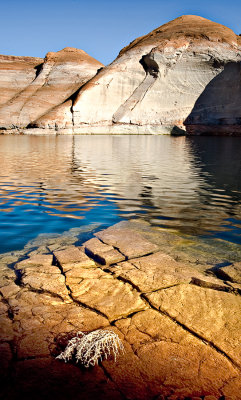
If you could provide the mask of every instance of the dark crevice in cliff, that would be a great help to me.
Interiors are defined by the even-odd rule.
[[[44,63],[42,63],[38,65],[34,67],[34,68],[36,72],[35,79],[34,80],[38,77],[42,70]]]
[[[27,129],[32,128],[38,128],[38,124],[36,122],[37,120],[47,114],[53,111],[60,106],[69,101],[71,101],[70,111],[72,115],[72,126],[74,126],[74,116],[73,107],[79,93],[79,92],[82,88],[91,78],[88,81],[83,84],[82,84],[68,97],[65,100],[51,108],[46,112],[44,112],[44,114],[38,117],[38,119],[34,121],[30,122],[26,127]],[[59,130],[57,128],[57,126],[55,130]]]
[[[132,124],[130,114],[138,104],[142,101],[146,94],[155,82],[158,76],[159,70],[159,66],[153,58],[151,54],[143,55],[140,61],[139,61],[145,71],[146,75],[143,81],[136,88],[130,96],[117,110],[113,115],[112,120],[113,123],[120,123],[125,124],[123,123]],[[126,116],[127,121],[120,121]]]
[[[153,76],[155,78],[157,78],[159,71],[159,67],[155,60],[149,55],[151,54],[147,54],[147,55],[142,56],[141,60],[139,61],[142,66],[144,69],[147,75],[149,74]]]

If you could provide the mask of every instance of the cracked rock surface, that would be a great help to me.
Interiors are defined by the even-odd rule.
[[[200,400],[240,400],[241,386],[241,354],[240,350],[241,310],[240,262],[236,259],[226,267],[215,268],[205,254],[196,250],[199,261],[193,257],[193,244],[184,250],[183,241],[178,235],[152,228],[146,223],[122,222],[102,231],[97,232],[94,237],[78,247],[70,239],[67,243],[46,243],[33,251],[21,252],[17,255],[1,257],[0,288],[0,346],[1,356],[0,369],[5,382],[1,387],[1,397],[7,400],[14,400],[21,397],[27,399],[51,399],[56,396],[61,399],[80,399],[181,400],[189,399]],[[61,341],[74,336],[79,331],[89,332],[99,328],[112,330],[118,334],[125,348],[125,352],[120,354],[116,361],[111,357],[97,366],[86,369],[72,363],[66,364],[54,358],[60,353]],[[167,246],[168,241],[172,242],[172,246]]]

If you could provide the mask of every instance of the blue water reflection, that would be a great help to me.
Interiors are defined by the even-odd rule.
[[[220,238],[233,243],[241,244],[241,138],[215,137],[176,138],[164,136],[0,136],[0,253],[21,248],[31,239],[42,233],[59,233],[74,227],[99,224],[106,226],[112,225],[122,219],[140,218],[160,227],[173,228],[188,234]]]

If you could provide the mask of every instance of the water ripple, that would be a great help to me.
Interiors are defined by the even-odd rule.
[[[241,138],[208,138],[174,138],[167,136],[77,136],[73,137],[29,136],[0,136],[0,145],[1,174],[0,179],[0,252],[20,248],[29,240],[41,233],[60,233],[68,229],[85,224],[101,224],[107,226],[125,218],[139,218],[147,220],[153,225],[174,229],[190,234],[218,237],[234,243],[241,243]]]

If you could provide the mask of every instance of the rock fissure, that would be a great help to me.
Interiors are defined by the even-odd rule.
[[[115,279],[121,281],[126,284],[130,285],[132,288],[132,290],[134,290],[141,294],[142,292],[138,286],[134,284],[133,283],[132,281],[124,277],[120,276],[114,276]]]
[[[56,293],[49,290],[44,289],[42,288],[38,289],[34,288],[30,285],[27,284],[22,286],[27,289],[30,292],[41,294],[45,294],[49,295],[54,298],[59,299],[63,301],[65,301],[65,299],[60,295]]]
[[[110,322],[110,325],[116,325],[116,322],[118,322],[122,320],[127,320],[125,319],[131,318],[136,315],[140,313],[141,312],[143,312],[143,310],[138,310],[136,311],[131,313],[127,315],[116,319]]]
[[[108,316],[102,312],[97,309],[86,304],[80,301],[75,299],[72,296],[70,292],[70,296],[73,302],[82,307],[91,311],[92,311],[108,320],[110,323]]]
[[[88,309],[109,320],[107,316],[108,315],[106,315],[100,311],[94,308],[87,305],[88,304],[82,303],[82,302],[78,300],[73,297],[72,291],[70,286],[66,284],[66,275],[61,265],[55,257],[55,262],[59,269],[60,269],[61,273],[65,278],[65,285],[68,291],[69,296],[73,303],[74,303],[84,308]]]
[[[3,304],[5,304],[7,307],[7,314],[9,319],[13,322],[14,318],[14,314],[13,309],[10,305],[8,299],[7,299],[3,297],[1,300]]]
[[[183,329],[200,340],[207,345],[208,345],[215,350],[220,354],[226,358],[232,364],[234,368],[240,371],[241,369],[240,365],[234,360],[224,351],[219,347],[212,342],[184,324],[182,323],[177,319],[171,316],[167,311],[157,307],[153,306],[145,296],[146,295],[142,294],[141,298],[144,298],[151,308],[158,311],[169,318]]]
[[[111,246],[120,253],[125,259],[126,260],[128,259],[126,255],[122,252],[121,251],[117,246],[113,245]],[[99,241],[104,244],[107,245],[109,244],[107,243],[99,237],[98,236]]]

